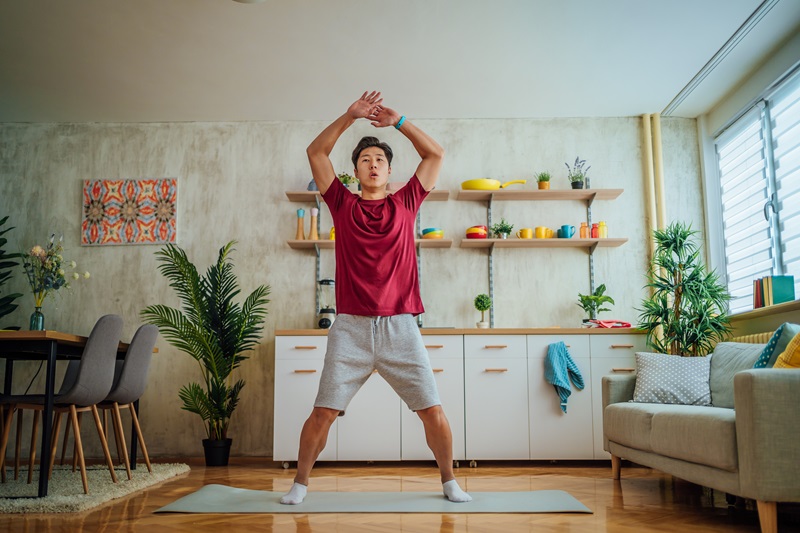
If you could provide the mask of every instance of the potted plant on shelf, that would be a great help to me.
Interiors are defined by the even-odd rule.
[[[151,305],[140,313],[145,321],[158,327],[161,333],[170,344],[194,358],[199,364],[203,379],[203,385],[193,382],[180,388],[179,396],[183,403],[182,409],[198,414],[206,426],[207,438],[203,442],[207,466],[227,466],[232,440],[227,435],[230,419],[239,401],[239,395],[245,383],[241,378],[234,383],[232,373],[249,357],[242,354],[258,344],[267,312],[269,285],[260,285],[247,297],[241,306],[233,300],[241,292],[229,256],[236,241],[231,241],[220,249],[217,262],[209,267],[205,275],[201,277],[182,249],[170,243],[156,254],[161,264],[159,268],[183,303],[181,310],[162,305]]]
[[[612,297],[605,294],[606,288],[605,284],[602,284],[596,288],[594,292],[588,295],[578,294],[579,298],[579,305],[590,318],[584,320],[585,323],[589,320],[595,320],[600,312],[610,311],[610,309],[603,307],[604,304],[609,303],[613,305],[615,303]]]
[[[685,356],[704,356],[712,351],[716,343],[726,338],[732,332],[726,307],[731,297],[715,272],[709,272],[700,259],[700,251],[693,238],[698,232],[692,230],[690,225],[674,222],[665,229],[652,232],[657,245],[647,274],[648,282],[645,286],[653,290],[652,296],[643,300],[638,327],[646,331],[648,346],[660,353]]]
[[[476,323],[477,328],[489,328],[489,323],[485,321],[485,312],[489,310],[492,304],[491,298],[486,294],[479,294],[474,301],[474,306],[477,310],[481,312],[481,321]]]
[[[513,231],[513,224],[508,223],[504,218],[501,218],[501,221],[492,225],[491,225],[490,229],[493,235],[502,239],[507,239],[509,234]]]
[[[337,177],[342,183],[344,185],[348,188],[352,190],[359,190],[359,186],[360,184],[357,179],[353,176],[347,173],[343,172],[338,174]]]
[[[585,181],[588,189],[588,181],[587,174],[591,166],[584,168],[587,160],[581,160],[577,156],[572,168],[568,163],[564,163],[568,169],[568,180],[570,181],[572,189],[582,189],[584,186]]]
[[[550,184],[551,176],[549,172],[545,171],[537,174],[536,178],[537,182],[538,189],[543,190],[550,189]]]

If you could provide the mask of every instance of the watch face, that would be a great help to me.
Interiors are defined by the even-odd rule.
[[[330,319],[328,318],[321,318],[318,323],[318,324],[321,329],[327,329],[331,327],[332,323]]]

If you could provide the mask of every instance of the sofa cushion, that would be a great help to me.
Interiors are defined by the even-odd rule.
[[[710,366],[710,379],[711,403],[716,407],[734,408],[733,376],[740,371],[753,368],[754,363],[758,359],[764,348],[765,344],[750,344],[738,342],[722,342],[717,344],[711,357]]]
[[[735,424],[735,410],[726,408],[695,406],[675,406],[671,409],[655,413],[651,422],[651,447],[654,452],[665,456],[734,472],[738,470],[738,454]]]
[[[777,329],[763,350],[761,355],[752,368],[769,368],[773,367],[779,355],[785,350],[792,338],[800,332],[800,325],[791,323],[784,323]]]
[[[800,332],[792,339],[784,352],[780,354],[773,368],[800,368]]]
[[[606,406],[603,415],[604,436],[611,441],[636,449],[646,451],[652,451],[651,444],[652,417],[657,413],[674,407],[666,404],[642,403],[625,402],[627,403],[616,403]]]
[[[711,401],[711,394],[709,386],[709,379],[710,359],[706,357],[685,357],[654,353],[636,352],[636,365],[637,375],[633,398],[633,402],[699,405],[709,405]]]

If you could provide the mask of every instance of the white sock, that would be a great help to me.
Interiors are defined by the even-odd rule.
[[[279,503],[283,504],[294,505],[302,503],[307,494],[307,486],[296,482],[294,482],[289,492],[282,496]]]
[[[467,502],[472,501],[472,497],[461,489],[456,480],[454,479],[443,484],[443,493],[448,500],[452,502]]]

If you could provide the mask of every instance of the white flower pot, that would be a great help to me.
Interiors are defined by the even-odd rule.
[[[476,327],[482,329],[489,328],[489,322],[482,321],[476,323]]]

